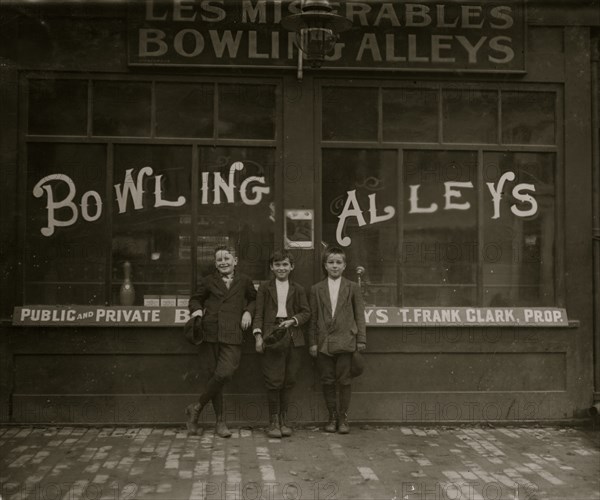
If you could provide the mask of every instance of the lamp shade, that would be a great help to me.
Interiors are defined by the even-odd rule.
[[[306,54],[307,59],[313,67],[320,67],[326,55],[333,53],[339,33],[348,30],[353,24],[344,17],[333,13],[328,0],[307,0],[302,7],[302,13],[294,14],[282,19],[281,24],[286,30],[295,32],[299,49]]]

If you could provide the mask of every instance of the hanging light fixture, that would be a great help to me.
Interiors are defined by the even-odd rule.
[[[320,68],[326,56],[333,53],[338,39],[338,34],[348,30],[353,24],[344,17],[333,13],[329,0],[304,0],[301,9],[301,13],[288,16],[281,21],[282,26],[289,31],[295,32],[297,45],[302,52],[306,55],[306,59],[312,68]]]

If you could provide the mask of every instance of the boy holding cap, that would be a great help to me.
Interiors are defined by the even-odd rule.
[[[256,292],[252,280],[244,274],[235,271],[238,260],[233,249],[226,246],[220,246],[215,249],[215,272],[203,278],[199,284],[197,292],[191,296],[189,303],[191,316],[202,316],[202,325],[204,340],[199,347],[202,367],[206,368],[210,375],[205,391],[200,395],[197,403],[189,405],[186,409],[188,433],[193,434],[198,433],[198,420],[204,407],[211,400],[216,416],[216,435],[225,438],[231,436],[223,415],[223,387],[233,376],[239,365],[243,331],[251,326],[255,306]]]
[[[309,330],[309,353],[316,359],[329,419],[324,432],[347,434],[350,430],[347,418],[351,397],[351,379],[359,373],[353,373],[353,359],[355,352],[363,352],[366,348],[366,327],[364,305],[359,285],[342,276],[346,266],[346,254],[340,247],[330,247],[325,250],[323,257],[323,268],[327,275],[325,279],[312,286],[310,293],[311,320]],[[339,408],[337,404],[336,383],[339,387]]]
[[[289,251],[274,251],[270,259],[270,268],[275,278],[259,286],[256,302],[256,311],[253,323],[256,351],[262,354],[262,369],[268,396],[268,404],[270,424],[267,433],[269,437],[278,438],[290,436],[293,430],[288,426],[287,416],[291,391],[295,384],[301,358],[301,346],[305,345],[304,337],[300,326],[308,321],[310,314],[307,298],[303,286],[289,279],[289,275],[294,268],[294,257]]]

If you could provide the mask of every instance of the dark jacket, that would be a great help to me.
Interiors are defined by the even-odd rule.
[[[256,311],[253,323],[253,329],[259,328],[262,332],[263,336],[267,336],[274,330],[277,325],[275,321],[278,309],[276,284],[274,279],[262,284],[258,290],[256,302]],[[289,328],[295,347],[305,345],[304,335],[300,326],[306,323],[310,317],[310,311],[305,291],[303,287],[297,283],[290,280],[288,293],[286,301],[286,310],[289,318],[296,318],[299,326],[293,326]]]
[[[366,325],[362,295],[358,284],[345,278],[341,277],[338,299],[334,317],[332,312],[327,279],[319,282],[311,287],[310,296],[311,318],[309,326],[309,346],[317,345],[320,352],[328,352],[332,354],[342,352],[353,352],[356,348],[356,343],[366,343]]]
[[[199,309],[203,310],[202,324],[205,340],[209,342],[220,342],[230,344],[241,344],[243,337],[240,323],[243,313],[247,311],[254,316],[256,295],[256,290],[251,279],[242,273],[235,273],[229,289],[228,290],[219,272],[217,270],[212,274],[204,277],[200,282],[196,293],[191,296],[189,303],[190,314]]]

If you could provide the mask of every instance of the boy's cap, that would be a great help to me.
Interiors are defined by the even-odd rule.
[[[359,351],[355,351],[352,353],[351,366],[351,377],[356,377],[360,376],[363,372],[365,367],[364,357],[362,355]]]
[[[287,328],[279,327],[274,329],[271,333],[264,338],[265,348],[270,350],[277,351],[285,351],[289,347],[289,343],[291,339]]]
[[[202,324],[202,318],[198,316],[193,316],[184,324],[184,336],[188,342],[194,345],[200,345],[204,340]]]

